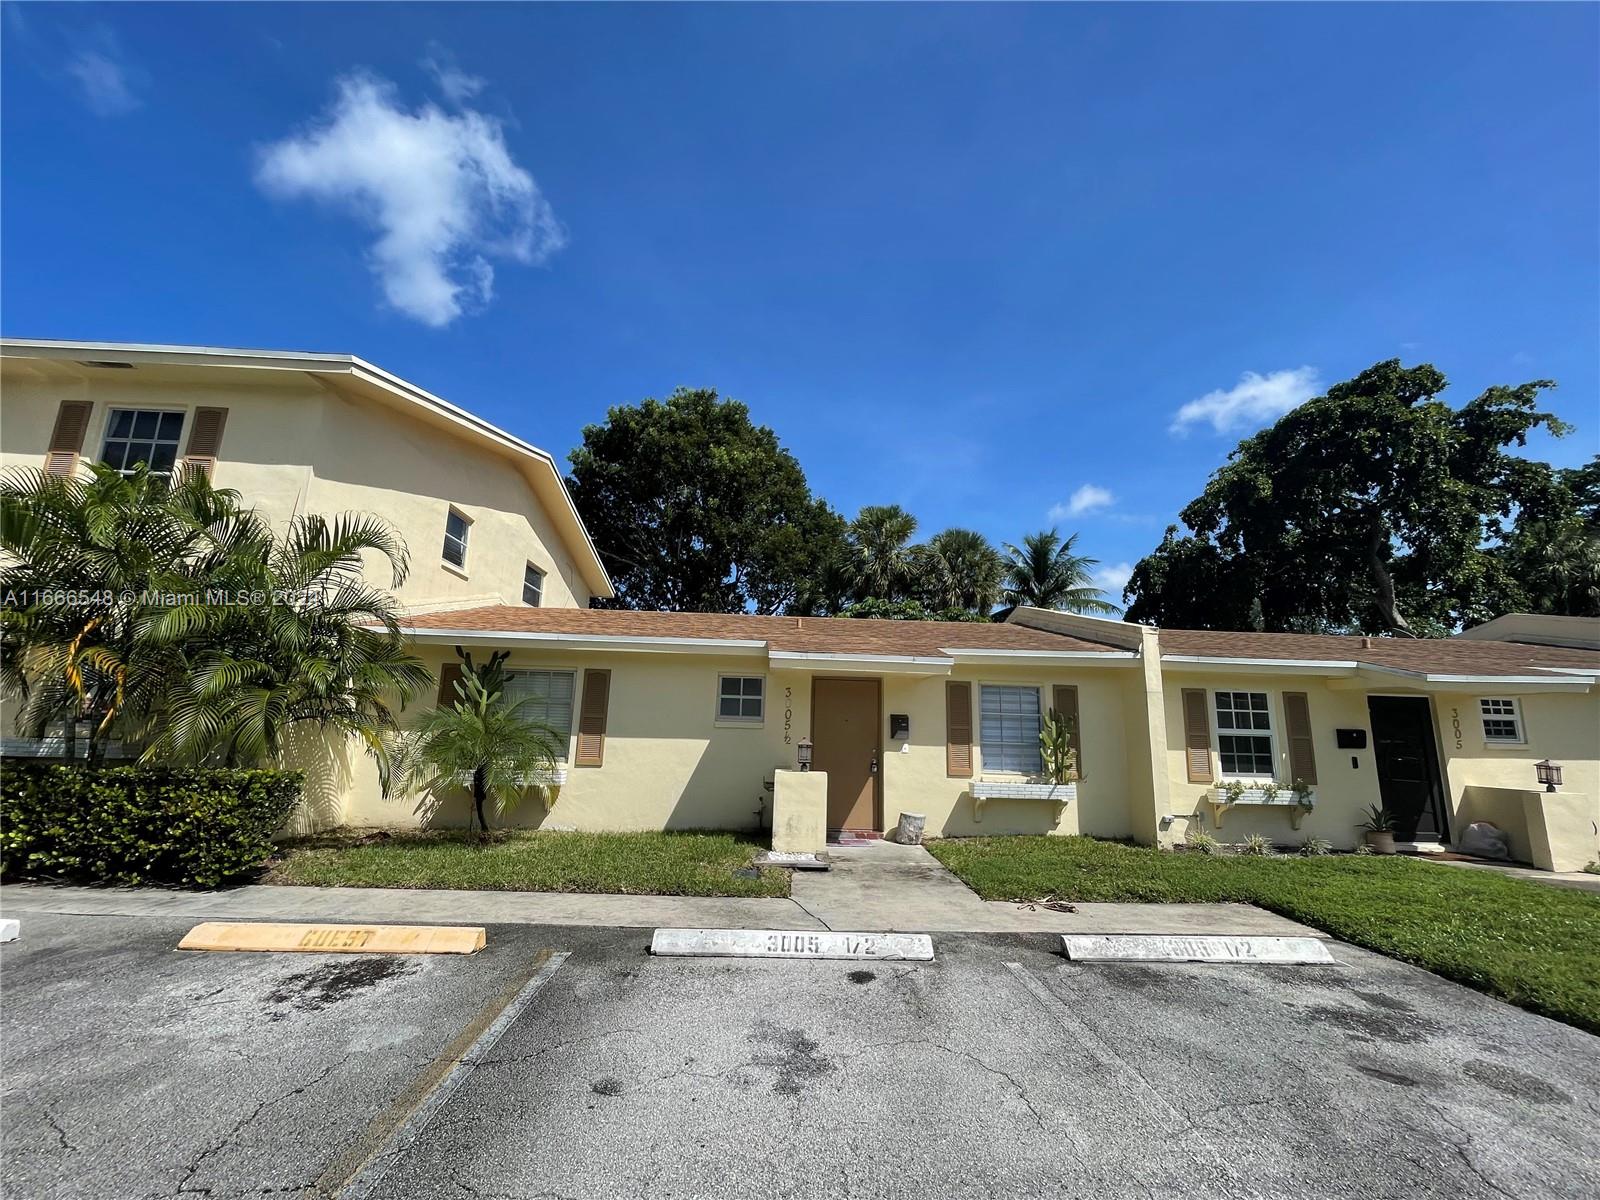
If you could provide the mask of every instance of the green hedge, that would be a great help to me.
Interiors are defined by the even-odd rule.
[[[137,766],[94,768],[83,766],[10,761],[0,767],[0,874],[7,878],[50,877],[93,882],[213,887],[259,868],[273,851],[272,837],[300,799],[303,780],[301,773],[271,770],[203,769],[178,770]]]

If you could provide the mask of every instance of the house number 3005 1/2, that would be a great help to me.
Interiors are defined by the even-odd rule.
[[[783,740],[786,745],[791,744],[791,729],[793,712],[792,703],[792,687],[785,687],[784,728]]]
[[[1451,722],[1455,750],[1462,750],[1463,744],[1461,722],[1458,708],[1451,708]]]

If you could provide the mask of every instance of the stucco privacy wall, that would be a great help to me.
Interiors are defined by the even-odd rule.
[[[611,670],[604,762],[601,767],[574,767],[570,744],[566,782],[548,816],[534,799],[502,819],[509,824],[590,830],[753,828],[771,813],[771,795],[764,788],[776,770],[795,766],[797,742],[811,730],[812,670],[770,669],[764,652],[710,655],[513,649],[506,668],[574,670],[581,693],[585,669]],[[1116,837],[1132,835],[1127,783],[1126,706],[1132,669],[1090,668],[1065,671],[1004,667],[960,668],[953,677],[974,682],[1031,684],[1043,688],[1046,705],[1055,683],[1077,685],[1086,749],[1086,775],[1058,826],[1053,804],[1032,800],[991,800],[980,823],[973,818],[968,780],[947,778],[945,756],[945,676],[882,676],[883,828],[893,827],[903,810],[925,813],[932,834],[1085,833]],[[447,796],[442,803],[382,800],[374,764],[357,755],[345,775],[336,770],[311,789],[319,807],[301,817],[297,829],[343,822],[354,825],[467,824],[465,795]],[[721,722],[714,717],[720,675],[763,675],[766,680],[766,716],[759,726]],[[889,738],[888,717],[893,712],[910,716],[911,737],[904,747]],[[431,644],[418,650],[435,673],[455,656],[449,648]],[[982,770],[981,750],[975,744],[976,778],[1020,779]],[[488,656],[488,644],[472,649],[476,659]]]
[[[212,475],[216,486],[238,490],[251,505],[280,527],[297,513],[373,512],[389,521],[404,538],[412,557],[411,576],[396,595],[407,604],[520,602],[524,569],[529,560],[545,571],[545,607],[586,607],[591,594],[543,508],[512,460],[375,402],[345,395],[304,373],[239,370],[226,385],[186,372],[100,371],[85,379],[31,377],[23,364],[10,359],[0,402],[0,466],[42,466],[60,402],[85,399],[95,405],[82,449],[85,461],[98,460],[111,410],[119,406],[184,411],[181,453],[195,407],[227,408],[221,456]],[[452,503],[473,521],[466,572],[458,572],[441,560],[446,514]],[[372,581],[388,587],[388,570],[371,570]]]
[[[1425,695],[1432,707],[1452,839],[1458,836],[1466,821],[1487,818],[1482,804],[1463,807],[1465,792],[1471,787],[1525,790],[1534,785],[1534,764],[1545,757],[1562,763],[1567,773],[1562,791],[1581,794],[1592,807],[1600,789],[1600,694],[1519,693],[1514,685],[1478,684],[1472,693],[1448,694],[1393,688],[1330,687],[1327,677],[1168,670],[1165,701],[1170,812],[1176,818],[1161,840],[1182,841],[1197,811],[1204,813],[1200,826],[1228,841],[1240,841],[1255,832],[1284,845],[1313,836],[1350,848],[1362,840],[1357,825],[1368,806],[1381,801],[1367,703],[1368,695]],[[1221,831],[1215,830],[1205,799],[1212,785],[1187,782],[1181,691],[1187,687],[1206,690],[1213,749],[1216,744],[1214,692],[1224,690],[1266,692],[1271,710],[1278,783],[1290,785],[1282,696],[1288,691],[1307,695],[1318,776],[1315,807],[1294,831],[1288,810],[1238,807],[1227,813]],[[1479,697],[1515,695],[1522,707],[1527,745],[1511,747],[1488,746],[1483,739]],[[1341,727],[1368,730],[1367,750],[1338,750],[1335,731]],[[1520,809],[1509,806],[1495,823],[1516,831],[1524,823]],[[1587,852],[1573,843],[1571,822],[1561,825],[1569,854]],[[1223,779],[1213,753],[1213,774]]]

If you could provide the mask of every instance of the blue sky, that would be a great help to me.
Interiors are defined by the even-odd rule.
[[[1137,561],[1240,437],[1295,402],[1383,357],[1436,363],[1460,403],[1489,384],[1555,377],[1554,406],[1578,432],[1531,451],[1570,464],[1596,452],[1600,410],[1600,7],[1593,5],[1094,6],[25,6],[4,6],[1,322],[6,335],[319,349],[360,354],[562,455],[608,407],[694,384],[745,400],[797,455],[817,492],[848,514],[865,502],[901,502],[931,531],[959,523],[1004,541],[1055,522],[1111,567]]]

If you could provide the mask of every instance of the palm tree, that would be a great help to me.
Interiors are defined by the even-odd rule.
[[[406,796],[456,785],[466,786],[471,794],[478,829],[487,834],[486,802],[492,799],[503,812],[555,767],[559,752],[558,732],[529,718],[523,710],[530,700],[513,703],[505,695],[503,665],[507,652],[496,652],[487,665],[475,669],[470,656],[458,650],[466,665],[454,688],[455,700],[424,713],[414,728],[391,738],[391,772],[383,779],[385,796]]]
[[[916,529],[916,518],[897,505],[869,505],[862,508],[849,528],[849,537],[855,556],[857,598],[900,599],[907,585],[911,564],[909,542]]]
[[[1121,610],[1103,599],[1101,590],[1093,585],[1091,570],[1099,560],[1072,553],[1079,534],[1073,534],[1063,540],[1055,529],[1024,536],[1022,549],[1008,543],[1004,547],[1008,557],[1005,599],[1008,604],[1101,615],[1119,615]]]
[[[28,467],[0,475],[0,588],[8,596],[0,621],[0,665],[6,686],[22,697],[18,724],[36,735],[63,720],[70,739],[86,718],[91,760],[111,735],[143,747],[143,759],[246,764],[277,758],[285,730],[306,721],[360,736],[374,753],[381,753],[381,733],[396,726],[394,709],[429,683],[428,672],[405,648],[393,595],[362,581],[362,554],[372,551],[388,560],[396,587],[407,573],[404,545],[384,523],[372,517],[298,517],[280,541],[257,513],[242,508],[238,493],[214,488],[203,474],[188,471],[171,481],[140,468],[127,475],[96,466],[86,475],[56,476]]]
[[[1006,569],[1006,561],[981,534],[973,530],[951,528],[940,532],[928,540],[920,555],[923,604],[934,609],[965,609],[985,615],[996,606]]]

